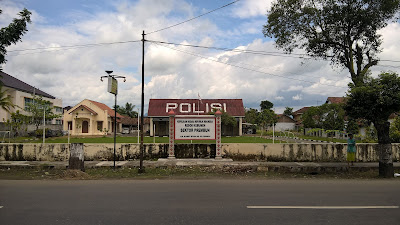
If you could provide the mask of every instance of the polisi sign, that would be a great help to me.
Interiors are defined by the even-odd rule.
[[[166,113],[167,113],[172,110],[177,111],[183,114],[188,113],[207,113],[212,112],[218,110],[227,112],[226,111],[226,103],[207,103],[203,104],[199,103],[179,103],[181,104],[175,103],[166,103]]]

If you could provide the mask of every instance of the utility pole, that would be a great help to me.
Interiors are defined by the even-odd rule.
[[[103,78],[108,78],[108,93],[109,91],[112,95],[113,93],[115,98],[114,111],[114,127],[113,125],[114,131],[114,155],[113,159],[114,163],[113,167],[115,171],[116,168],[115,164],[116,158],[116,142],[117,124],[117,120],[116,122],[117,114],[117,103],[118,85],[117,78],[123,78],[125,83],[126,79],[126,77],[117,75],[112,75],[110,74],[114,72],[112,71],[104,71],[109,75],[105,76],[103,76],[99,79],[103,82]]]
[[[140,173],[144,173],[143,161],[144,149],[144,143],[143,145],[144,137],[144,53],[145,37],[145,33],[143,29],[142,38],[142,84],[141,103],[141,118],[140,131],[141,135],[140,148],[140,164],[138,172]]]

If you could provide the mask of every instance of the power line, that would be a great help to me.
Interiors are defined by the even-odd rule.
[[[186,44],[182,44],[167,42],[159,41],[145,40],[154,43],[159,43],[163,44],[176,45],[190,47],[198,48],[211,49],[223,51],[228,51],[244,53],[256,54],[261,55],[276,56],[285,57],[296,58],[309,59],[313,59],[309,57],[302,57],[306,54],[300,54],[292,53],[289,55],[284,53],[276,52],[259,51],[253,50],[249,50],[233,49],[220,47],[206,46],[194,45]]]
[[[237,0],[232,2],[215,9],[212,10],[200,15],[184,21],[167,27],[154,31],[147,33],[147,35],[150,34],[158,32],[174,27],[182,24],[196,19],[203,16],[211,13],[226,7],[231,5],[235,3],[240,1],[241,0]]]
[[[59,50],[66,49],[76,48],[93,47],[107,45],[119,44],[132,43],[136,42],[140,42],[142,40],[136,40],[132,41],[125,41],[111,42],[99,43],[87,44],[75,45],[59,46],[49,47],[35,48],[27,49],[11,50],[7,52],[19,52],[28,51],[47,50],[51,50],[56,49],[54,50],[61,49]]]
[[[262,73],[267,75],[289,79],[304,82],[314,84],[319,84],[327,86],[337,87],[344,88],[348,88],[346,87],[339,86],[327,84],[323,84],[319,82],[313,82],[311,81],[294,78],[286,77],[286,76],[269,73],[262,71],[240,66],[225,62],[222,62],[218,60],[212,59],[208,57],[203,56],[195,53],[185,51],[175,48],[170,47],[156,43],[152,43],[166,48],[167,48],[187,54],[204,59],[222,64],[223,64],[238,68],[254,72]]]

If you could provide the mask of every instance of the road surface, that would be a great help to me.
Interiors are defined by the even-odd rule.
[[[69,180],[51,181],[0,181],[0,224],[152,224],[293,224],[359,224],[365,225],[371,224],[400,225],[400,180],[374,180],[370,181],[360,180],[256,180],[252,179],[232,180],[108,180],[86,181]]]

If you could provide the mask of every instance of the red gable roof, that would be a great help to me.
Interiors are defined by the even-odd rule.
[[[91,102],[101,109],[103,110],[107,110],[107,112],[110,117],[114,117],[115,113],[115,111],[106,105],[102,103],[90,100],[89,101]],[[117,118],[122,118],[123,116],[118,113],[117,114]]]
[[[307,112],[310,107],[304,107],[300,109],[294,112],[293,111],[293,115],[302,114],[306,112],[306,110]]]
[[[77,110],[81,107],[85,108],[87,110],[93,114],[93,115],[97,115],[97,113],[93,110],[87,106],[85,105],[81,105],[74,110],[69,113],[70,114],[76,110]]]
[[[242,99],[202,99],[201,101],[198,99],[150,99],[149,103],[148,116],[151,117],[168,117],[168,111],[172,109],[175,113],[175,115],[207,115],[214,108],[220,107],[227,112],[230,116],[237,117],[244,117],[245,113]]]

